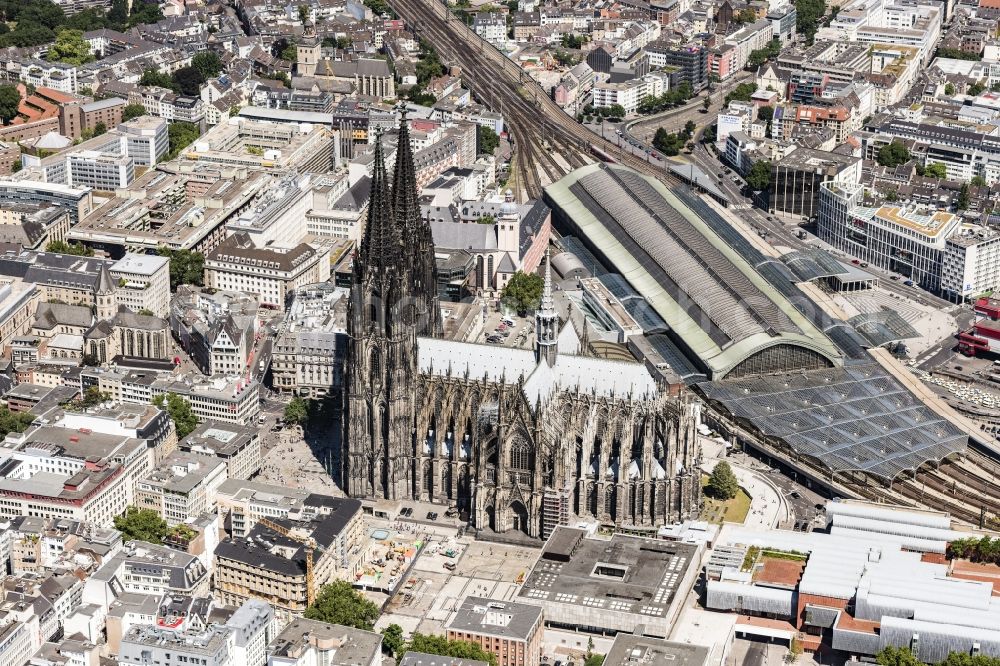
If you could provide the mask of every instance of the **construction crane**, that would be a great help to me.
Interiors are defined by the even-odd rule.
[[[278,524],[266,518],[260,518],[259,522],[266,527],[286,537],[303,544],[305,548],[306,564],[306,584],[307,606],[313,605],[316,595],[315,582],[313,569],[314,561],[314,552],[317,548],[317,543],[314,538],[310,537],[303,538],[292,533],[289,529]]]

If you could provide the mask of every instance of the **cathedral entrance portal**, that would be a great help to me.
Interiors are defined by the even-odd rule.
[[[527,535],[530,535],[530,521],[527,509],[521,501],[515,501],[509,506],[512,513],[512,527],[516,530],[520,531]]]

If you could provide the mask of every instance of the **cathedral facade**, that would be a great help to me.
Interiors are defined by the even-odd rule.
[[[427,501],[456,506],[476,528],[502,532],[516,530],[540,539],[575,515],[618,526],[652,527],[696,516],[700,507],[699,402],[691,397],[664,394],[643,365],[589,357],[580,353],[579,342],[568,322],[562,329],[553,305],[551,279],[547,263],[543,299],[535,320],[537,342],[534,350],[442,340],[433,245],[429,225],[421,220],[405,116],[402,122],[393,182],[389,183],[379,138],[376,148],[368,222],[356,257],[348,318],[349,340],[345,371],[342,486],[351,497]]]

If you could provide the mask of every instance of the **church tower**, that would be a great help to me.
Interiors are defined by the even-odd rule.
[[[414,316],[418,336],[440,337],[442,331],[434,246],[430,225],[422,217],[417,195],[417,189],[411,142],[405,108],[403,108],[400,122],[393,185],[393,211],[401,233],[403,261],[412,289],[411,295],[415,306]]]
[[[117,310],[115,306],[115,297],[116,285],[106,264],[102,263],[99,270],[98,281],[95,291],[95,314],[97,319],[110,321],[115,315]]]
[[[555,311],[552,295],[552,284],[550,258],[547,250],[545,268],[543,292],[539,308],[536,313],[536,353],[538,362],[545,361],[550,368],[555,364],[558,351],[557,343],[558,331],[558,316]]]
[[[417,376],[417,353],[416,330],[404,311],[410,302],[400,232],[393,214],[392,195],[385,166],[380,134],[376,142],[367,224],[354,264],[353,284],[349,301],[348,322],[348,345],[345,372],[343,451],[344,487],[349,496],[393,499],[412,496],[412,473],[414,406]]]
[[[307,19],[304,24],[304,29],[302,38],[299,44],[296,45],[296,72],[298,76],[302,76],[309,77],[314,75],[321,55],[321,43],[316,34],[314,21]]]

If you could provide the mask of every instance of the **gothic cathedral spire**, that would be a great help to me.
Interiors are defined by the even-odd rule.
[[[417,328],[417,334],[436,337],[441,335],[441,324],[434,245],[430,224],[422,217],[417,195],[416,176],[406,110],[402,107],[393,182],[393,210],[401,235],[403,265],[407,271],[416,308],[414,315]]]
[[[549,252],[546,251],[545,263],[544,284],[540,305],[536,313],[536,342],[537,348],[536,353],[539,362],[545,361],[550,367],[555,364],[558,351],[557,345],[558,329],[558,316],[555,310],[552,294],[552,288],[551,265]]]
[[[347,353],[345,369],[344,406],[342,439],[343,485],[349,496],[397,498],[411,495],[412,473],[408,461],[412,451],[415,383],[417,376],[417,340],[413,322],[403,313],[410,303],[406,269],[401,265],[402,244],[392,205],[392,195],[385,166],[380,134],[376,139],[374,164],[367,222],[355,261],[353,283],[349,300]]]

